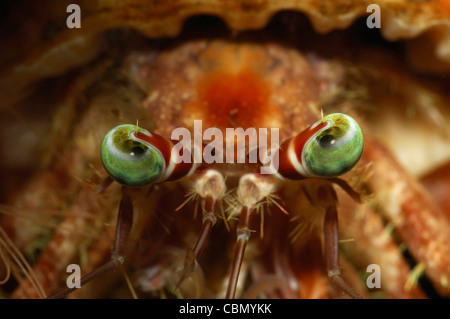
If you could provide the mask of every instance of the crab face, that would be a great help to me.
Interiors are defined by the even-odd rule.
[[[68,264],[77,264],[85,275],[111,260],[122,262],[137,297],[226,297],[315,298],[353,296],[353,290],[335,280],[338,274],[363,297],[405,298],[449,295],[450,257],[450,223],[440,191],[447,189],[446,167],[426,179],[429,193],[418,178],[449,160],[448,129],[448,75],[450,62],[448,46],[450,6],[446,1],[388,4],[379,1],[381,30],[369,29],[366,3],[323,2],[319,9],[312,0],[300,3],[220,1],[155,3],[133,0],[111,4],[98,1],[80,1],[82,29],[66,29],[68,1],[42,3],[52,9],[41,16],[25,16],[36,4],[27,0],[12,9],[3,30],[14,27],[20,19],[28,20],[6,38],[0,77],[2,180],[1,248],[6,252],[0,272],[18,281],[4,286],[3,294],[13,297],[45,297],[65,287]],[[120,275],[114,274],[70,294],[76,297],[130,297]],[[371,286],[366,279],[372,266],[378,266],[381,288]],[[127,239],[113,246],[116,221],[126,228]],[[253,139],[267,142],[254,148],[244,143]],[[186,132],[186,143],[174,148]],[[262,167],[271,168],[271,174],[261,174]],[[335,240],[338,217],[340,243]],[[19,250],[28,260],[15,258]],[[265,138],[257,133],[267,128]],[[236,135],[225,134],[231,128]]]

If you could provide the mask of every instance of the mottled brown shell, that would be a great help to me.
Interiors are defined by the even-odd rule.
[[[255,0],[238,1],[196,0],[149,1],[145,0],[112,1],[86,0],[78,1],[82,12],[82,29],[69,29],[66,25],[67,16],[66,9],[72,0],[56,1],[44,0],[39,2],[33,1],[25,1],[14,8],[1,32],[0,37],[4,39],[0,56],[0,97],[2,101],[12,103],[23,97],[23,89],[37,80],[62,73],[77,66],[82,65],[94,58],[99,51],[102,42],[98,40],[103,31],[119,28],[131,28],[151,38],[173,37],[179,34],[184,22],[190,17],[198,15],[210,15],[220,17],[232,30],[239,31],[263,28],[276,13],[286,10],[302,12],[307,16],[316,31],[322,33],[347,27],[359,17],[368,15],[368,5],[377,4],[381,10],[381,32],[386,39],[393,40],[406,39],[408,59],[413,66],[422,71],[450,72],[450,0],[424,1],[402,0],[353,1],[341,0],[330,1],[300,0],[283,1]]]

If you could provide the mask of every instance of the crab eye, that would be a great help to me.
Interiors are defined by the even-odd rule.
[[[147,135],[152,135],[147,131],[132,125],[125,124],[117,126],[108,132],[103,141],[101,147],[101,156],[103,164],[106,170],[114,180],[124,185],[132,187],[140,187],[157,181],[163,173],[165,168],[165,163],[162,154],[154,147],[150,144],[136,138],[134,134],[138,131]]]
[[[345,114],[335,113],[324,117],[319,123],[324,122],[328,125],[312,136],[305,144],[302,155],[302,161],[311,173],[316,176],[331,177],[340,175],[350,170],[358,161],[362,154],[364,143],[363,135],[360,127],[356,121],[351,117]]]

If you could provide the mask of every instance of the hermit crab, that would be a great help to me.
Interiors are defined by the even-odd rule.
[[[17,298],[360,298],[405,298],[446,297],[450,294],[449,143],[450,1],[243,1],[189,0],[59,1],[41,0],[7,4],[2,20],[2,47],[0,67],[1,134],[0,279],[2,297]]]

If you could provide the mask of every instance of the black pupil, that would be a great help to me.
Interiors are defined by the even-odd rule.
[[[319,143],[322,148],[328,148],[333,147],[333,146],[335,143],[335,138],[331,135],[324,135],[324,136],[320,138]]]
[[[145,153],[145,151],[142,147],[138,146],[134,146],[131,151],[137,156],[139,156]]]

